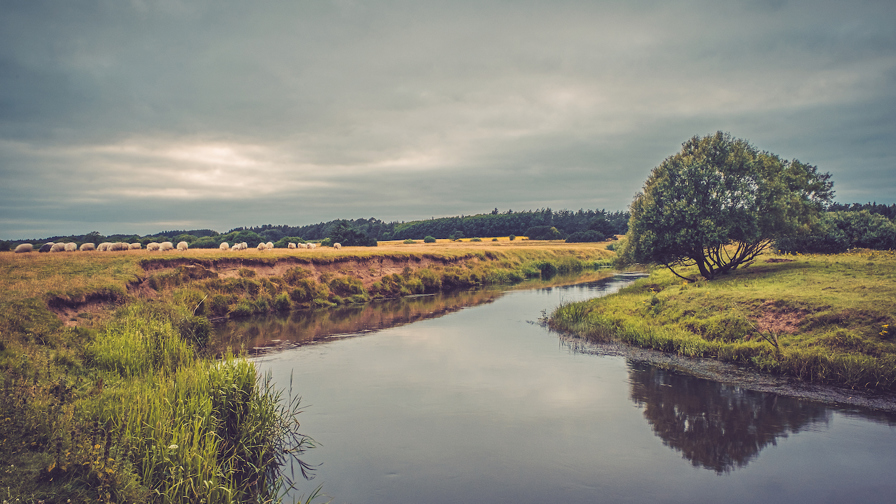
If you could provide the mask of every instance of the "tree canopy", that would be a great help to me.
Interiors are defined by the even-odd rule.
[[[808,228],[832,197],[833,191],[829,173],[820,174],[816,167],[794,160],[784,160],[773,154],[758,150],[745,140],[734,138],[726,133],[719,132],[705,137],[695,136],[684,143],[680,152],[667,158],[653,170],[632,204],[628,238],[625,253],[632,261],[662,264],[683,278],[674,268],[696,265],[704,278],[711,279],[752,261],[778,237],[797,233]]]

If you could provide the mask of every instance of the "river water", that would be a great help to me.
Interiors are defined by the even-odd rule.
[[[582,285],[511,291],[479,291],[399,300],[334,311],[298,312],[285,319],[273,318],[230,323],[217,330],[230,345],[276,348],[255,358],[261,370],[303,397],[302,429],[320,445],[303,455],[303,460],[317,466],[313,481],[302,481],[287,502],[318,487],[336,503],[375,503],[684,502],[784,502],[788,503],[893,502],[896,497],[896,415],[854,408],[840,408],[704,379],[629,357],[584,351],[535,322],[562,302],[582,300],[615,291],[632,279],[618,277]]]

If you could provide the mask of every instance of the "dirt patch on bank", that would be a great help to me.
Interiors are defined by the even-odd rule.
[[[252,257],[241,257],[214,259],[190,258],[162,259],[151,259],[142,261],[141,265],[148,275],[183,267],[201,267],[215,274],[221,278],[234,278],[245,275],[247,270],[252,271],[254,277],[280,277],[292,268],[299,267],[310,272],[313,277],[318,278],[325,273],[334,276],[349,276],[359,279],[366,289],[390,274],[400,274],[407,268],[413,271],[430,267],[473,263],[480,262],[480,258],[474,255],[449,258],[425,254],[421,255],[379,255],[367,257],[282,257],[274,258]],[[129,287],[130,291],[135,293],[142,292],[145,281]]]
[[[73,297],[54,296],[47,301],[48,308],[68,327],[77,326],[115,307],[124,302],[123,296],[113,291],[100,291]]]
[[[767,301],[759,307],[759,315],[756,320],[757,328],[762,332],[771,332],[777,334],[794,334],[798,332],[800,326],[808,313],[804,311],[780,306],[776,305],[774,301]]]

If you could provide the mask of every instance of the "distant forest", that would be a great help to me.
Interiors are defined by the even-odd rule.
[[[376,218],[340,219],[303,226],[275,225],[268,224],[254,227],[238,227],[223,233],[208,229],[190,230],[170,230],[143,236],[119,234],[105,236],[95,231],[84,235],[57,236],[28,240],[0,241],[0,250],[9,250],[19,243],[69,242],[84,243],[118,242],[141,243],[168,241],[174,242],[185,241],[193,248],[216,248],[223,242],[233,243],[246,242],[253,247],[259,242],[274,242],[276,247],[285,247],[287,242],[321,241],[338,237],[361,236],[380,241],[413,239],[421,240],[428,236],[441,239],[507,236],[525,236],[534,229],[545,231],[554,239],[564,239],[572,235],[598,231],[604,234],[625,234],[628,229],[629,212],[625,211],[609,212],[605,210],[553,210],[549,208],[516,212],[509,210],[501,213],[496,207],[491,213],[437,218],[404,222],[386,222]],[[896,219],[896,206],[873,203],[859,204],[845,204],[833,203],[828,210],[840,212],[857,212],[865,210],[873,214],[882,215],[892,220]]]

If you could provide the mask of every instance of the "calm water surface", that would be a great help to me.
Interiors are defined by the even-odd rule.
[[[303,396],[302,426],[321,445],[305,454],[304,461],[319,465],[313,481],[301,483],[296,498],[320,485],[334,503],[369,503],[690,502],[893,502],[896,497],[896,417],[880,413],[846,410],[699,379],[621,357],[577,353],[534,321],[560,303],[594,297],[618,289],[627,279],[618,277],[609,281],[566,287],[523,291],[464,293],[454,303],[448,295],[355,308],[352,313],[293,314],[291,319],[234,324],[219,329],[237,340],[263,346],[275,338],[285,350],[260,356],[257,363],[285,388],[292,377],[293,391]],[[357,337],[333,337],[337,333],[360,329],[369,331]]]

